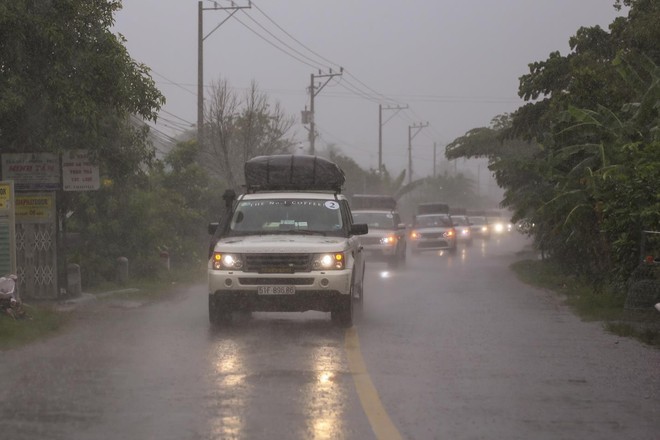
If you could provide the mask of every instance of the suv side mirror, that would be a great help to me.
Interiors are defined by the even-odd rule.
[[[219,222],[212,222],[208,224],[207,228],[209,235],[214,235],[219,225]]]
[[[364,235],[368,233],[368,226],[365,222],[364,224],[352,224],[351,227],[350,231],[350,235]]]

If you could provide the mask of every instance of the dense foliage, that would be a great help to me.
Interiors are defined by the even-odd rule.
[[[79,208],[73,212],[68,223],[68,229],[75,233],[76,240],[72,245],[69,260],[80,264],[83,271],[85,282],[90,284],[115,278],[117,256],[128,257],[130,274],[139,277],[151,277],[166,273],[162,253],[169,255],[171,267],[175,269],[188,269],[202,268],[206,262],[208,243],[207,224],[213,219],[217,219],[221,211],[223,184],[215,180],[197,163],[198,147],[197,142],[184,142],[177,145],[162,162],[157,162],[139,184],[129,188],[124,185],[109,185],[96,192],[82,194],[77,204]]]
[[[0,149],[4,152],[60,152],[65,149],[87,149],[102,167],[103,173],[113,178],[122,178],[137,171],[143,162],[153,157],[153,149],[146,143],[146,132],[141,125],[128,123],[132,114],[153,121],[164,98],[156,88],[146,66],[132,60],[123,44],[123,38],[109,31],[114,21],[113,14],[122,7],[119,0],[73,0],[47,1],[15,0],[0,3]]]
[[[644,229],[660,229],[660,192],[658,186],[660,170],[660,54],[658,43],[660,39],[660,2],[645,0],[616,1],[615,7],[629,7],[627,16],[618,17],[610,26],[608,32],[598,27],[582,28],[570,40],[571,53],[565,56],[553,51],[547,60],[529,64],[530,73],[520,78],[519,94],[527,103],[512,114],[498,117],[490,127],[475,129],[450,144],[446,151],[447,157],[488,157],[498,183],[506,190],[503,205],[514,211],[514,220],[524,219],[534,226],[532,233],[538,245],[567,269],[589,277],[597,282],[609,279],[625,279],[639,261],[639,245]]]

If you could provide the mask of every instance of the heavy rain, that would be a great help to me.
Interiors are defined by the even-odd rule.
[[[646,0],[571,1],[376,2],[197,0],[3,2],[0,14],[0,438],[16,440],[191,439],[653,439],[660,430],[660,204],[657,195],[660,156],[658,86],[660,3]]]

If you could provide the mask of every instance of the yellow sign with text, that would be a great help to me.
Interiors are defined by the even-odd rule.
[[[6,183],[0,183],[0,209],[9,209],[11,202],[11,185]]]
[[[16,199],[16,204],[15,215],[17,219],[26,220],[28,219],[33,220],[46,220],[51,217],[53,210],[53,197],[46,195],[43,196],[39,195],[37,196],[18,196]]]

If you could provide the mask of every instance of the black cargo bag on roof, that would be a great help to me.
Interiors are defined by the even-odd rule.
[[[247,161],[244,168],[246,184],[248,191],[289,190],[323,190],[340,192],[345,180],[344,172],[334,163],[324,158],[310,155],[284,155],[258,156]]]

